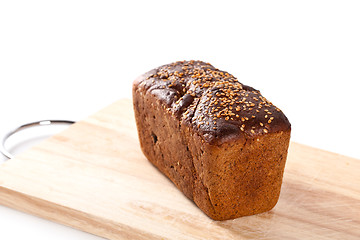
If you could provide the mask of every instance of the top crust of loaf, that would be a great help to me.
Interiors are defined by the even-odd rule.
[[[261,95],[260,91],[241,83],[232,75],[224,71],[217,69],[208,63],[193,60],[175,62],[152,70],[139,77],[134,83],[134,88],[146,94],[152,94],[156,96],[163,105],[166,110],[176,116],[179,120],[181,124],[186,124],[190,127],[209,144],[218,145],[238,139],[246,139],[258,137],[265,134],[273,133],[283,131],[290,131],[291,126],[287,118],[282,111]]]

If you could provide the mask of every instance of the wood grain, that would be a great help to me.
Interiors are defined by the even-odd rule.
[[[360,161],[355,159],[324,151],[295,143],[291,143],[280,199],[276,207],[267,213],[226,221],[213,221],[206,216],[167,179],[144,158],[139,147],[132,109],[131,100],[120,100],[90,117],[73,125],[61,133],[56,135],[0,166],[0,204],[10,207],[110,239],[360,239]]]

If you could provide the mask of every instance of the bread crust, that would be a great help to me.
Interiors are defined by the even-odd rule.
[[[148,72],[134,81],[133,88],[133,100],[136,122],[138,130],[141,148],[147,158],[151,162],[173,182],[187,197],[195,202],[200,209],[214,220],[225,220],[264,212],[273,208],[278,200],[290,137],[291,125],[283,112],[262,96],[258,90],[242,84],[229,73],[216,69],[210,64],[199,61],[183,61],[162,66]]]

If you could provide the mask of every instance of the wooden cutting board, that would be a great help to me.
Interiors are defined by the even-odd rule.
[[[213,221],[206,216],[165,177],[146,160],[140,149],[130,100],[120,100],[90,117],[71,126],[63,132],[56,135],[0,166],[0,203],[7,206],[110,239],[302,239],[360,239],[360,160],[350,158],[291,142],[280,199],[275,208],[267,213],[226,221]]]

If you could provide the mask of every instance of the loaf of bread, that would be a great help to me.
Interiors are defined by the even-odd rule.
[[[147,159],[172,181],[175,185],[205,213],[214,220],[223,220],[261,213],[272,209],[278,201],[290,137],[291,126],[287,118],[282,111],[261,95],[259,91],[241,83],[232,75],[224,71],[219,70],[207,63],[200,61],[180,61],[151,70],[134,81],[133,88],[133,101],[137,127],[142,150]]]

